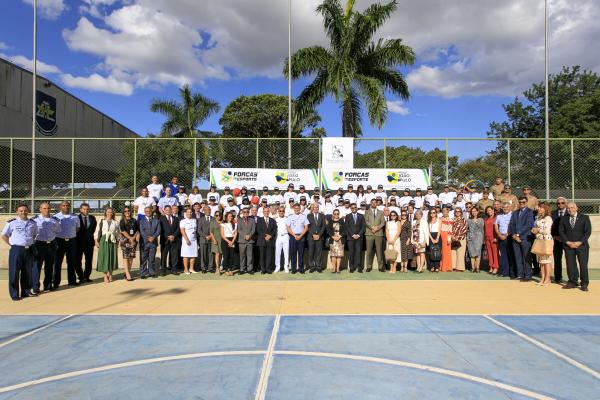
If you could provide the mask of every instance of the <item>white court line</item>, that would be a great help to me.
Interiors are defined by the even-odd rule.
[[[554,400],[554,398],[525,389],[484,378],[456,371],[420,364],[390,359],[366,356],[331,353],[295,351],[274,351],[274,355],[291,355],[315,357],[329,358],[361,361],[398,366],[425,371],[453,377],[478,383],[494,387],[503,390],[512,392],[538,400]]]
[[[369,314],[365,313],[345,314],[347,313],[316,313],[312,314],[300,313],[283,313],[277,314],[269,313],[227,314],[205,313],[161,313],[157,314],[137,313],[94,313],[90,314],[72,314],[86,317],[107,316],[134,316],[157,317],[183,317],[187,316],[202,317],[275,317],[278,315],[286,317],[333,317],[337,316],[344,317],[351,316],[355,317],[366,316],[379,316],[383,317],[392,316],[426,317],[435,316],[462,316],[466,317],[483,316],[487,314],[473,313],[390,313],[386,314],[378,313],[373,313]],[[579,314],[575,313],[571,314],[547,314],[533,313],[529,314],[525,313],[505,313],[501,314],[492,314],[496,316],[532,316],[555,317],[600,317],[600,313],[596,314],[583,313]],[[0,318],[7,316],[40,316],[57,315],[55,314],[0,314]]]
[[[182,355],[153,358],[108,365],[61,374],[38,379],[0,388],[0,393],[3,393],[41,384],[72,378],[95,373],[130,367],[157,363],[171,361],[187,360],[208,357],[229,356],[252,355],[262,355],[267,352],[258,349],[257,351],[237,351],[217,352],[195,353]]]
[[[535,339],[503,323],[487,315],[482,316],[495,324],[513,333],[546,351],[565,361],[571,365],[587,373],[600,380],[600,373],[585,365],[579,362]]]
[[[42,326],[38,328],[1,343],[0,344],[0,349],[15,342],[30,336],[57,324],[66,320],[72,317],[77,314],[72,314],[67,316],[66,316],[57,320]]]
[[[255,400],[264,400],[266,395],[268,380],[272,367],[273,353],[275,346],[280,323],[280,315],[276,315],[273,326],[273,328],[269,343],[268,349],[265,355],[261,372],[255,395]]]

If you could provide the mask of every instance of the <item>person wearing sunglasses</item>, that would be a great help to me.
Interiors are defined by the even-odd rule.
[[[120,244],[124,262],[123,262],[126,279],[128,281],[133,281],[131,273],[132,265],[136,255],[136,250],[140,235],[138,221],[132,217],[132,213],[131,208],[127,207],[123,209],[122,216],[120,223],[120,229],[121,233],[120,240]]]
[[[554,239],[553,256],[554,254],[554,282],[558,284],[563,283],[562,275],[563,263],[562,263],[564,252],[564,246],[560,239],[559,228],[561,218],[568,216],[567,203],[567,199],[564,197],[558,197],[556,200],[556,205],[557,209],[551,212],[551,216],[553,221],[551,232]]]
[[[517,269],[517,277],[523,282],[529,282],[532,278],[532,267],[530,255],[530,251],[533,240],[533,235],[530,230],[534,227],[535,219],[533,211],[527,207],[527,198],[523,196],[518,199],[518,205],[519,209],[513,213],[511,219],[509,227],[509,232],[513,240],[513,247],[515,262]]]

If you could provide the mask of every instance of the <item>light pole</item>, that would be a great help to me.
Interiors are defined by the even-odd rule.
[[[34,0],[33,5],[33,69],[32,96],[32,137],[31,150],[32,154],[31,161],[31,209],[32,213],[34,209],[35,187],[35,179],[36,157],[36,100],[37,68],[37,0]]]
[[[292,87],[291,64],[291,19],[292,15],[291,6],[292,5],[291,0],[288,0],[288,169],[291,169],[292,165],[292,140],[291,142],[292,134]]]
[[[545,53],[544,57],[545,61],[545,67],[544,71],[545,75],[545,146],[545,164],[546,186],[546,200],[550,201],[550,161],[549,138],[549,93],[548,70],[548,0],[545,0],[544,8],[545,14],[544,22],[545,28],[545,43],[544,47]]]

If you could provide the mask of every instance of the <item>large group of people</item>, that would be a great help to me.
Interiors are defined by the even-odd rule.
[[[57,289],[61,283],[61,266],[66,257],[68,284],[74,286],[90,281],[94,246],[98,247],[96,269],[104,274],[104,282],[112,282],[120,251],[126,280],[133,281],[132,264],[139,250],[140,265],[139,278],[144,279],[173,274],[217,273],[221,274],[322,273],[327,267],[322,252],[327,249],[332,273],[370,271],[376,257],[378,271],[393,273],[453,272],[481,273],[483,260],[489,274],[528,282],[539,273],[538,285],[545,286],[552,282],[562,283],[562,258],[566,259],[568,278],[565,289],[577,288],[587,292],[589,283],[587,266],[591,231],[590,218],[579,211],[576,204],[559,197],[554,212],[547,203],[540,203],[527,185],[519,197],[499,178],[480,192],[474,184],[457,189],[446,184],[440,193],[435,194],[432,188],[386,192],[381,184],[376,188],[350,185],[332,192],[315,188],[310,194],[302,184],[297,192],[291,182],[284,191],[263,187],[259,194],[255,188],[224,188],[221,194],[213,184],[204,196],[196,186],[188,193],[175,176],[168,185],[162,185],[154,175],[150,184],[140,190],[140,196],[123,208],[120,220],[116,220],[114,208],[106,207],[99,222],[92,214],[87,203],[80,204],[78,216],[71,213],[71,203],[62,201],[59,212],[52,215],[49,202],[41,203],[37,217],[29,218],[27,205],[17,206],[17,216],[6,224],[0,236],[9,246],[9,292],[13,301]],[[44,269],[43,286],[39,283]],[[160,263],[155,262],[160,249]]]

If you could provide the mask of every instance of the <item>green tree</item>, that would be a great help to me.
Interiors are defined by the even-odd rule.
[[[303,115],[309,114],[327,96],[331,96],[341,104],[343,137],[356,137],[361,135],[361,101],[365,105],[370,124],[379,128],[383,126],[387,117],[386,90],[406,101],[410,96],[408,86],[402,74],[397,70],[397,66],[414,64],[415,57],[412,48],[403,44],[401,39],[379,39],[373,42],[373,37],[378,30],[397,8],[396,0],[389,1],[385,4],[374,3],[362,13],[354,10],[355,0],[348,0],[344,9],[339,0],[324,0],[315,10],[323,16],[325,32],[330,42],[329,48],[314,46],[301,49],[292,55],[291,75],[294,80],[303,77],[315,76],[314,80],[301,92],[297,99],[298,104],[296,117],[302,119]],[[288,59],[285,59],[284,74],[288,77]]]
[[[564,67],[559,74],[549,76],[549,98],[550,138],[588,138],[597,137],[600,130],[600,76],[594,72],[583,70],[578,66]],[[517,98],[511,103],[503,105],[506,116],[505,122],[491,122],[488,136],[495,138],[519,138],[528,139],[544,137],[544,83],[537,83],[523,93],[524,100]],[[544,140],[512,141],[510,145],[512,181],[518,185],[529,184],[541,191],[545,186],[545,153]],[[593,179],[600,174],[600,157],[597,150],[598,142],[590,141],[575,141],[577,158],[575,172],[575,184],[578,189],[599,188]],[[571,175],[570,141],[557,141],[550,143],[551,189],[570,189]],[[500,159],[506,159],[508,155],[508,147],[506,141],[500,141],[493,155]]]
[[[419,148],[405,146],[391,147],[386,148],[386,164],[384,167],[384,162],[383,149],[367,153],[363,153],[355,152],[354,161],[355,168],[425,168],[432,167],[432,174],[431,183],[435,188],[439,188],[445,183],[446,163],[446,155],[445,150],[436,148],[429,151],[425,151]],[[458,166],[458,157],[454,156],[448,157],[449,176],[454,176]]]
[[[190,138],[197,137],[199,127],[206,119],[220,110],[219,104],[199,93],[193,93],[189,85],[185,85],[179,89],[181,99],[180,103],[174,100],[162,99],[154,99],[151,104],[150,108],[152,112],[157,112],[166,116],[167,120],[163,123],[161,133],[170,135],[176,137],[186,137]]]
[[[229,139],[224,142],[224,157],[220,160],[221,166],[240,167],[256,167],[257,145],[258,153],[259,167],[272,168],[287,168],[287,140],[280,140],[288,137],[288,97],[271,94],[262,94],[253,96],[240,96],[227,105],[219,122],[222,128],[222,137]],[[318,138],[325,135],[325,130],[317,125],[322,121],[320,117],[315,111],[304,115],[302,120],[296,119],[292,127],[292,138],[309,138],[313,140],[292,140],[293,149],[292,168],[317,168],[319,157]]]

